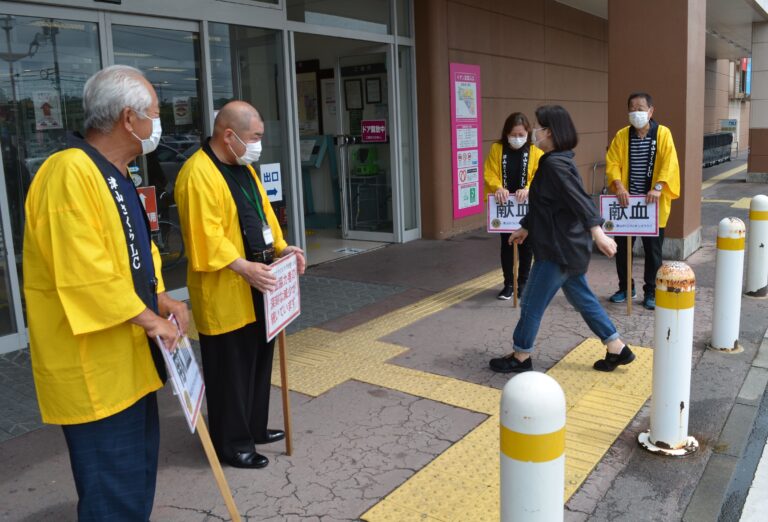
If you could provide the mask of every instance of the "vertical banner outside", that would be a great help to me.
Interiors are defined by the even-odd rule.
[[[483,212],[482,197],[482,181],[483,177],[481,155],[482,146],[481,123],[481,93],[480,66],[474,65],[451,63],[450,67],[452,152],[453,206],[454,219],[466,217]]]

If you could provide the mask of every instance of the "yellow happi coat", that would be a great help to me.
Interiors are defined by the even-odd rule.
[[[200,332],[207,335],[217,335],[230,332],[256,321],[250,285],[239,275],[226,267],[237,259],[246,257],[236,205],[225,179],[209,156],[201,149],[189,158],[180,171],[175,186],[174,196],[178,207],[188,262],[188,285],[195,324]],[[275,252],[278,256],[287,247],[279,223],[257,174],[252,167],[247,166],[258,188],[264,213],[273,235]]]
[[[103,176],[85,152],[75,148],[62,151],[50,157],[35,175],[26,200],[26,218],[23,253],[24,283],[33,374],[43,422],[58,424],[76,424],[98,420],[122,411],[147,394],[162,386],[153,362],[144,329],[127,321],[143,312],[146,307],[134,290],[126,240],[119,212]],[[152,243],[152,252],[159,293],[163,290],[159,253]]]
[[[502,171],[501,173],[503,144],[496,142],[491,145],[491,148],[484,164],[484,198],[487,200],[488,195],[493,193],[500,188],[502,188],[503,182]],[[529,188],[537,170],[539,161],[543,155],[543,151],[534,145],[530,145],[527,173],[527,183],[526,188]]]
[[[678,160],[671,132],[667,126],[659,125],[657,135],[657,149],[652,178],[651,187],[658,183],[665,182],[659,201],[659,227],[666,227],[671,208],[671,201],[678,198],[680,194],[680,174]],[[629,185],[629,125],[617,132],[606,155],[606,172],[607,184],[610,190],[614,190],[613,182],[620,179],[624,187],[628,189]]]

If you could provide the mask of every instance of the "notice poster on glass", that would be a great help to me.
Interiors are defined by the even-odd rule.
[[[614,236],[659,236],[658,207],[656,203],[646,203],[646,195],[629,196],[629,204],[626,208],[621,206],[617,196],[607,195],[600,195],[600,208],[601,216],[604,220],[603,229],[606,234]]]
[[[188,125],[193,123],[192,117],[191,98],[188,96],[173,96],[173,107],[174,121],[175,125]]]
[[[40,130],[63,129],[63,124],[61,114],[61,105],[59,95],[54,91],[37,91],[33,93],[33,98],[36,130]]]
[[[453,218],[461,218],[483,212],[482,197],[482,165],[480,161],[482,140],[481,131],[481,94],[480,67],[475,65],[450,63],[452,158],[453,182]]]
[[[319,132],[319,104],[317,88],[317,76],[315,72],[305,72],[296,75],[297,103],[299,126],[299,133],[301,136],[308,135],[317,135]]]

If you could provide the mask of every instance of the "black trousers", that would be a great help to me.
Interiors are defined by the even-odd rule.
[[[644,276],[644,280],[643,291],[646,296],[653,296],[655,291],[656,283],[656,275],[662,264],[662,248],[664,236],[664,228],[660,228],[658,237],[641,236],[645,255]],[[619,283],[619,289],[623,291],[627,290],[627,241],[625,237],[615,237],[617,243],[616,266]],[[632,246],[636,242],[637,236],[632,236]],[[634,288],[634,281],[632,281],[632,288]]]
[[[513,265],[514,267],[514,253],[513,246],[508,244],[508,240],[511,234],[500,233],[501,245],[501,264],[504,276],[504,286],[513,286],[514,280]],[[518,276],[517,280],[519,289],[525,286],[529,275],[533,256],[533,252],[529,240],[518,246]]]
[[[155,494],[159,447],[159,421],[156,394],[152,392],[121,412],[96,421],[80,424],[62,426],[69,452],[71,466],[78,496],[78,521],[149,521]]]
[[[209,426],[212,442],[220,458],[224,460],[231,460],[237,452],[253,452],[255,443],[266,439],[274,345],[274,339],[267,344],[262,294],[254,289],[253,298],[257,321],[231,332],[211,336],[200,334],[202,361],[206,390]]]

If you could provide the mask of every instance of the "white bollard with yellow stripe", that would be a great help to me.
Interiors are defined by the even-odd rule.
[[[662,455],[680,457],[694,452],[699,448],[696,439],[687,434],[690,405],[690,389],[695,293],[695,275],[687,264],[680,262],[664,263],[657,273],[655,294],[656,300],[654,338],[653,381],[651,408],[650,429],[638,436],[638,443],[648,451]]]
[[[715,349],[734,353],[743,351],[738,342],[739,336],[745,240],[746,227],[742,220],[732,217],[721,219],[718,227],[716,265],[712,326],[712,337],[710,346]]]
[[[523,373],[511,379],[504,387],[501,400],[500,432],[500,470],[501,522],[561,522],[564,516],[565,442],[566,403],[564,394],[559,384],[551,376],[533,371]]]
[[[757,195],[751,199],[749,218],[749,233],[747,239],[747,270],[745,294],[750,297],[763,298],[768,297],[768,195]]]

